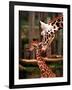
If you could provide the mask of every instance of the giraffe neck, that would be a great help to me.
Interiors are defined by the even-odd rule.
[[[40,54],[40,50],[38,48],[36,51],[36,59],[41,73],[41,77],[56,77],[55,73],[52,72],[51,68],[47,65],[46,64],[44,60],[42,58]]]

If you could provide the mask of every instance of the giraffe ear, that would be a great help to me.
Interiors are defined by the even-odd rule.
[[[40,25],[41,23],[43,21],[40,21]]]
[[[40,21],[41,27],[41,29],[45,29],[46,25],[44,22]]]
[[[41,24],[44,22],[40,21],[40,25]]]
[[[40,20],[40,24],[45,25],[47,23],[45,23],[41,21]]]
[[[40,21],[40,24],[42,25],[46,24],[44,22]]]

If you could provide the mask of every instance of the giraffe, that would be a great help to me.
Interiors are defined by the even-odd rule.
[[[41,54],[42,53],[40,53],[42,49],[40,47],[40,43],[38,43],[38,40],[34,39],[33,40],[31,44],[32,48],[31,46],[30,50],[36,49],[36,57],[37,63],[39,67],[41,73],[41,77],[47,78],[48,77],[56,77],[56,74],[54,73],[53,72],[50,68],[50,67],[46,65],[45,61],[42,59]]]
[[[30,50],[31,50],[35,49],[36,51],[36,57],[37,63],[39,67],[41,73],[41,77],[45,78],[50,77],[56,77],[56,75],[51,69],[48,65],[46,65],[45,61],[42,59],[41,52],[45,51],[48,47],[49,49],[49,47],[54,39],[55,37],[55,33],[62,28],[63,28],[63,24],[62,20],[63,22],[63,17],[57,17],[57,19],[56,19],[51,22],[49,23],[51,24],[45,24],[44,22],[40,21],[41,26],[42,30],[41,34],[43,37],[42,42],[38,42],[38,40],[37,39],[33,39],[31,43],[31,47]]]

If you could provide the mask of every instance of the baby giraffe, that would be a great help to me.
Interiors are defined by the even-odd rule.
[[[36,51],[36,57],[37,63],[39,67],[41,73],[41,77],[45,78],[50,77],[56,77],[56,74],[54,73],[53,72],[49,66],[47,65],[46,64],[44,60],[43,60],[41,56],[41,52],[44,50],[46,50],[46,46],[45,49],[41,49],[43,48],[45,48],[41,46],[41,42],[40,44],[37,39],[33,39],[32,41],[30,50],[32,51],[34,48]]]

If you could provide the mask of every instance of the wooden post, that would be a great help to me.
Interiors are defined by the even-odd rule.
[[[34,28],[35,20],[35,12],[29,12],[29,42],[31,42],[33,37],[34,36],[32,32],[34,32]]]
[[[29,44],[30,44],[34,36],[34,32],[33,34],[35,27],[34,29],[35,25],[35,12],[29,12]],[[33,51],[32,59],[33,58],[35,58],[35,52]]]

